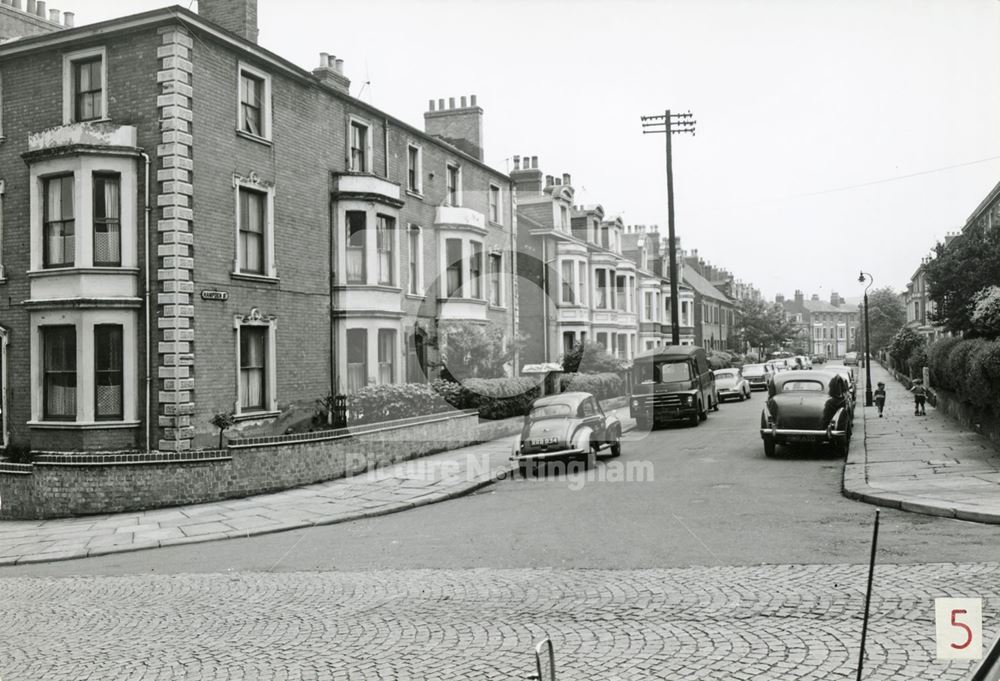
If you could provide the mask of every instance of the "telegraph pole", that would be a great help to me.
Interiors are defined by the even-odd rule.
[[[672,161],[672,134],[687,133],[695,134],[695,124],[690,111],[682,114],[673,114],[668,108],[664,115],[641,116],[643,134],[665,134],[666,142],[666,162],[668,217],[668,235],[669,269],[671,300],[671,315],[672,345],[680,345],[679,322],[679,300],[674,211]]]

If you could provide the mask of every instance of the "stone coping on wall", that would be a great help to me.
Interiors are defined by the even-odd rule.
[[[417,416],[368,424],[364,424],[336,429],[271,436],[263,436],[235,439],[227,441],[227,446],[232,449],[273,445],[283,445],[301,442],[311,442],[341,439],[376,432],[381,432],[411,426],[417,424],[427,424],[477,414],[477,410],[456,410],[434,414]]]

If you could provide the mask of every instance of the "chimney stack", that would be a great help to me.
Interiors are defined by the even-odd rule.
[[[571,178],[570,174],[566,173],[563,173],[562,178],[562,183],[565,185],[571,185]]]
[[[336,90],[345,94],[349,94],[350,81],[347,77],[343,75],[343,60],[324,52],[320,53],[320,66],[311,72],[322,83]]]
[[[257,0],[198,0],[198,12],[201,17],[214,24],[251,42],[256,43],[258,36],[257,11]]]
[[[538,195],[542,193],[543,187],[543,174],[537,167],[537,157],[524,156],[515,156],[515,167],[509,174],[519,195],[524,194]],[[552,184],[552,176],[546,176],[546,187]],[[522,161],[519,168],[518,160]]]
[[[439,99],[436,111],[432,105],[424,115],[426,133],[437,137],[475,158],[482,161],[484,156],[483,151],[483,109],[477,105],[477,95],[471,95],[468,99],[464,96],[460,97],[460,106],[456,108],[456,98],[449,97],[449,107],[445,109],[443,99]]]

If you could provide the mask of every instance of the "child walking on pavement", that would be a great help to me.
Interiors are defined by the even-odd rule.
[[[878,417],[882,419],[886,397],[885,382],[878,382],[876,391],[874,393],[874,401],[878,411]]]
[[[924,387],[921,379],[915,379],[913,382],[913,386],[910,391],[913,393],[915,402],[915,415],[926,415],[925,407],[926,393],[926,388]]]

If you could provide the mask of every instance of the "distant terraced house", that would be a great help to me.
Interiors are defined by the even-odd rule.
[[[422,131],[350,95],[342,61],[325,53],[311,73],[257,45],[256,0],[200,0],[199,15],[176,6],[76,28],[48,21],[43,32],[0,44],[3,110],[0,168],[2,212],[0,320],[3,446],[41,450],[141,449],[183,450],[215,443],[212,414],[232,410],[239,421],[267,421],[289,402],[348,392],[370,384],[424,381],[433,372],[439,323],[496,324],[512,337],[518,334],[514,283],[516,222],[511,179],[483,163],[481,110],[476,97],[431,101]],[[0,31],[10,13],[20,11],[17,5],[0,7]]]

